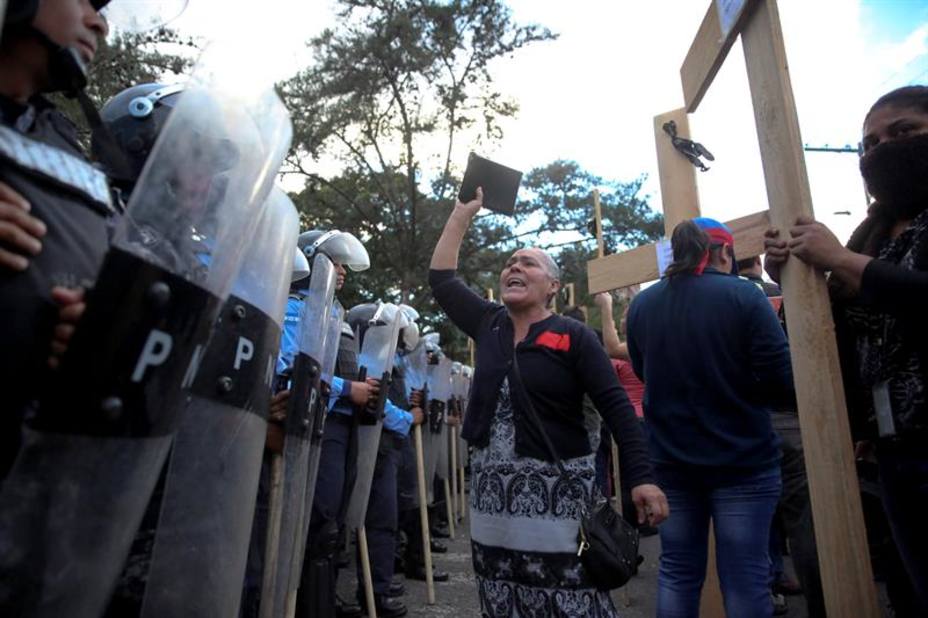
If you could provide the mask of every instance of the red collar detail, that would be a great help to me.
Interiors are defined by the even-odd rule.
[[[569,351],[570,347],[570,337],[569,333],[557,333],[550,331],[545,331],[538,336],[535,340],[535,345],[543,346],[558,351]]]

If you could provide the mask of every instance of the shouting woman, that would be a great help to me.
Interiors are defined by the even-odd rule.
[[[473,559],[483,616],[616,616],[608,591],[596,590],[578,556],[578,532],[581,515],[594,501],[594,457],[600,433],[584,427],[583,396],[588,394],[620,444],[622,470],[638,510],[639,521],[657,524],[668,515],[665,495],[653,483],[646,445],[633,409],[593,331],[581,323],[555,314],[548,308],[560,285],[557,265],[547,253],[533,248],[517,250],[506,263],[499,277],[501,305],[482,299],[455,276],[460,245],[472,220],[483,204],[480,189],[475,200],[456,204],[433,253],[429,280],[435,298],[454,323],[476,342],[476,370],[462,434],[476,450],[472,459],[471,528]],[[571,478],[563,478],[534,419],[535,414]]]

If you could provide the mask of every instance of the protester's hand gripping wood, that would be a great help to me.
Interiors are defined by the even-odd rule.
[[[823,276],[796,260],[789,260],[783,271],[783,287],[795,383],[825,601],[829,617],[857,616],[874,618],[880,615],[870,566],[843,391],[828,297]],[[685,112],[695,111],[736,37],[741,34],[764,170],[770,212],[742,218],[768,217],[780,230],[790,227],[799,215],[813,216],[812,206],[798,122],[776,2],[772,0],[735,0],[723,3],[716,0],[710,6],[680,71],[686,108],[670,113],[685,121]],[[588,262],[589,287],[592,294],[656,278],[656,252],[653,244],[621,255],[602,258]],[[668,233],[682,217],[670,215],[675,202],[692,203],[698,217],[698,201],[678,197],[690,193],[698,199],[695,182],[673,173],[668,164],[682,171],[687,164],[681,156],[676,163],[660,154],[669,147],[666,136],[657,136],[663,202]],[[736,259],[743,259],[763,252],[747,248],[735,233]],[[702,614],[713,618],[724,615],[720,601],[707,608],[705,594]],[[732,9],[730,28],[724,30],[718,11]],[[750,231],[748,242],[756,242],[756,231],[763,232],[761,220],[754,221],[759,229]],[[710,562],[715,551],[710,535]],[[685,174],[696,176],[691,166]]]
[[[430,533],[428,517],[428,505],[425,474],[425,469],[421,425],[414,425],[414,437],[416,457],[420,520],[424,558],[424,562],[427,590],[427,598],[429,606],[435,604],[435,596],[432,565],[432,559]]]
[[[367,608],[367,614],[369,618],[376,618],[377,616],[374,596],[370,558],[365,528],[362,526],[357,531],[358,546],[362,569],[363,586]]]
[[[860,501],[860,495],[829,298],[823,274],[795,259],[788,259],[782,273],[784,305],[789,332],[793,371],[825,604],[829,616],[880,617]],[[777,6],[773,0],[761,1],[742,32],[742,38],[771,213],[773,224],[785,230],[801,215],[814,216]]]

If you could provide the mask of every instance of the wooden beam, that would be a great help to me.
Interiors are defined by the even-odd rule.
[[[671,121],[676,124],[678,137],[690,138],[687,110],[680,108],[658,115],[654,117],[654,131],[661,191],[662,206],[665,222],[665,237],[670,238],[674,227],[684,219],[699,216],[700,208],[695,166],[673,147],[671,138],[663,129],[664,124]]]
[[[763,211],[726,222],[726,224],[732,231],[735,243],[734,250],[736,259],[740,260],[764,254],[763,240],[765,231],[770,227],[770,216],[769,211]]]
[[[589,261],[587,265],[588,273],[588,285],[590,294],[623,288],[641,282],[656,280],[659,276],[655,245],[651,244],[639,247],[620,254],[615,254]]]
[[[860,502],[860,497],[828,292],[822,273],[792,257],[784,266],[782,280],[800,422],[826,608],[829,616],[880,617]],[[772,222],[783,231],[800,215],[812,216],[813,211],[799,128],[777,7],[774,0],[763,0],[742,35]]]
[[[653,244],[640,247],[620,254],[615,254],[587,262],[589,294],[623,288],[636,284],[655,280],[659,278],[656,254],[656,248]],[[736,257],[738,260],[763,254],[763,234],[770,225],[768,210],[739,218],[725,223],[733,230]]]
[[[686,111],[692,113],[696,110],[724,61],[737,36],[750,17],[758,0],[716,0],[711,2],[698,31],[680,69],[681,80]],[[718,4],[730,5],[734,7],[740,6],[733,25],[727,34],[723,34],[719,16]]]
[[[605,254],[604,240],[603,236],[601,208],[600,195],[598,189],[593,190],[595,231],[596,235],[598,257],[603,257]]]

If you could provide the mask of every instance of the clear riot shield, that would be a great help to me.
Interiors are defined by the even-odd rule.
[[[366,329],[361,335],[359,361],[360,375],[380,380],[380,394],[378,402],[373,408],[368,408],[369,414],[360,414],[357,443],[357,475],[347,509],[346,524],[349,530],[361,528],[364,524],[383,423],[383,412],[391,379],[393,364],[400,328],[399,307],[389,303],[382,303]]]
[[[425,391],[426,389],[428,362],[426,347],[422,341],[413,350],[408,352],[401,357],[401,361],[404,369],[405,377],[406,392],[407,398],[411,397],[413,390]],[[427,409],[427,402],[423,401],[423,409]]]
[[[299,530],[301,536],[292,543],[292,558],[289,570],[286,596],[289,616],[289,607],[295,603],[297,590],[299,586],[305,554],[306,543],[319,468],[325,419],[337,357],[342,326],[345,318],[345,311],[341,304],[335,300],[328,321],[323,362],[321,367],[322,397],[320,404],[317,408],[318,415],[313,423],[305,495],[302,516],[302,523]]]
[[[279,522],[269,521],[269,529],[279,526],[279,534],[268,536],[261,601],[262,616],[279,616],[284,614],[293,561],[293,556],[303,523],[312,439],[317,423],[321,432],[320,407],[326,405],[321,396],[321,371],[327,345],[338,346],[338,340],[327,343],[326,339],[334,298],[336,275],[334,266],[326,255],[317,254],[312,262],[309,288],[300,322],[300,348],[294,362],[285,429],[285,438],[283,456],[283,480],[279,485],[272,487],[271,504],[279,504],[279,511],[272,508],[271,517],[279,517]]]
[[[267,427],[266,423],[299,223],[297,212],[283,190],[273,189],[229,297],[223,307],[213,335],[203,354],[186,409],[177,431],[168,470],[143,605],[142,616],[235,616],[238,612]]]
[[[87,307],[57,371],[24,430],[23,446],[0,494],[0,605],[9,615],[95,617],[102,615],[166,458],[197,364],[270,188],[290,141],[289,115],[271,86],[245,87],[239,79],[219,79],[215,64],[225,61],[220,53],[204,53],[151,153],[93,288],[87,294]]]
[[[450,374],[451,362],[442,356],[433,355],[430,360],[427,374],[428,406],[427,431],[423,431],[423,442],[425,458],[426,485],[429,492],[429,502],[435,501],[432,492],[434,479],[437,473],[440,455],[442,451],[442,429],[445,425],[445,416],[447,403],[450,393]]]

